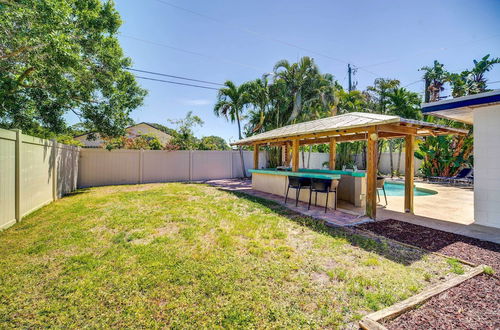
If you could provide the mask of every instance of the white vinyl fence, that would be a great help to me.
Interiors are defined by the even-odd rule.
[[[79,148],[61,144],[51,141],[37,138],[23,134],[19,131],[13,131],[0,129],[0,229],[4,229],[10,226],[27,214],[75,189],[77,181]]]
[[[81,149],[80,155],[78,185],[80,187],[84,187],[121,184],[130,184],[177,181],[197,181],[215,179],[243,177],[239,151],[174,151],[152,150],[116,150],[88,149]],[[244,151],[244,162],[246,170],[253,168],[253,151]],[[259,158],[259,168],[267,166],[267,157],[265,152],[261,152]]]

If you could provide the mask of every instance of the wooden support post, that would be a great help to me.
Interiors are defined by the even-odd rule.
[[[367,164],[366,177],[367,182],[366,203],[366,215],[372,219],[376,219],[376,212],[377,200],[376,196],[377,164],[377,145],[378,135],[376,131],[372,131],[368,134],[367,145]]]
[[[412,135],[407,135],[405,138],[405,201],[404,199],[405,211],[407,213],[414,213],[414,188],[414,149],[415,137]]]
[[[329,147],[330,147],[329,158],[329,169],[331,170],[335,170],[336,156],[336,139],[334,138],[330,138]]]
[[[254,169],[258,169],[259,161],[259,146],[258,144],[254,144],[253,158],[254,164]]]
[[[293,141],[292,148],[292,171],[294,172],[298,172],[299,168],[299,141],[298,139],[294,139]]]

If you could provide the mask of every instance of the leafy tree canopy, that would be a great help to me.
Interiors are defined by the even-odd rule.
[[[206,136],[201,138],[199,145],[199,150],[230,150],[230,148],[226,141],[222,138],[218,136]]]
[[[141,105],[146,92],[138,86],[132,74],[122,68],[132,65],[130,59],[125,57],[116,36],[121,20],[112,1],[88,0],[20,0],[14,1],[0,0],[0,126],[7,128],[20,128],[30,134],[46,137],[51,134],[67,133],[68,129],[64,117],[66,113],[71,111],[79,117],[87,131],[96,131],[105,136],[120,136],[131,121],[129,115],[131,111]]]

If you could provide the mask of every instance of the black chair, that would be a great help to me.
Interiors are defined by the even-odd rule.
[[[291,188],[296,189],[296,196],[295,201],[296,199],[295,207],[296,205],[297,207],[300,194],[300,190],[303,188],[309,188],[311,184],[310,179],[306,178],[296,177],[292,176],[288,176],[288,184],[286,192],[285,200],[285,204],[286,204],[288,196],[289,190]]]
[[[332,187],[332,180],[328,179],[316,179],[312,178],[311,181],[309,200],[308,209],[309,211],[311,204],[312,193],[315,192],[315,206],[317,206],[317,193],[326,193],[325,208],[325,213],[327,212],[328,204],[329,193],[335,193],[334,205],[334,209],[338,208],[337,207],[337,189],[338,181],[335,180],[335,187]]]

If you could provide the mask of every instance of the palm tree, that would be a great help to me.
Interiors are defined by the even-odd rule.
[[[217,116],[223,116],[232,123],[237,122],[238,130],[238,136],[240,140],[242,139],[241,126],[241,119],[245,107],[248,102],[247,86],[237,86],[231,81],[226,81],[224,84],[226,87],[220,89],[217,97],[217,101],[214,107],[214,114]],[[243,174],[246,178],[246,173],[244,163],[244,159],[241,146],[239,146],[239,150]]]
[[[263,130],[264,124],[270,103],[270,92],[268,79],[266,75],[262,77],[246,83],[242,85],[242,87],[248,95],[247,99],[248,105],[252,107],[250,118],[250,127],[251,133],[262,132]],[[258,121],[254,120],[258,118]]]
[[[292,122],[301,114],[303,107],[303,102],[308,100],[309,94],[311,90],[310,88],[314,80],[318,78],[319,70],[312,58],[305,56],[300,59],[298,63],[291,64],[286,60],[282,60],[277,62],[274,67],[275,80],[282,80],[286,85],[289,95],[293,101],[289,117],[287,121],[288,123]]]
[[[440,97],[440,93],[444,90],[444,85],[447,80],[448,72],[444,69],[444,65],[435,60],[432,67],[426,66],[421,68],[420,70],[425,71],[424,76],[426,83],[426,91],[425,102],[431,102],[438,101]]]

